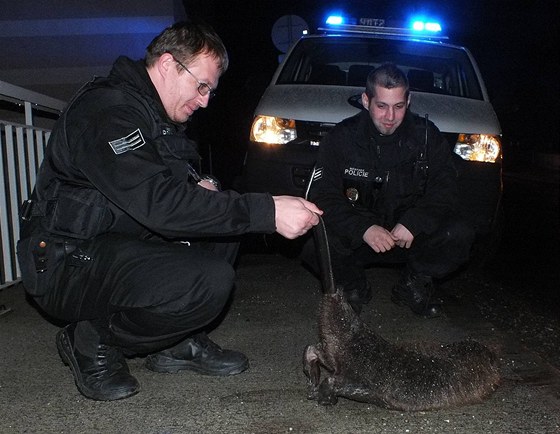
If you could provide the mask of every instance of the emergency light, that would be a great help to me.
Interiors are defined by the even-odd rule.
[[[325,21],[326,26],[327,24],[332,29],[336,29],[350,31],[354,28],[357,30],[365,31],[364,28],[369,27],[385,27],[385,20],[375,18],[354,18],[341,15],[329,15]],[[400,27],[394,29],[403,32],[408,31],[420,36],[421,35],[428,37],[442,32],[442,25],[437,21],[415,18],[409,22],[411,23],[408,29]]]
[[[443,31],[441,25],[437,22],[432,22],[420,20],[414,20],[411,26],[413,30],[420,32],[430,32],[434,33]]]
[[[344,20],[342,16],[336,15],[330,15],[326,20],[326,24],[333,25],[339,25],[344,23]]]

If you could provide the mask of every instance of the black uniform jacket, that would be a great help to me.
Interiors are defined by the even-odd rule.
[[[366,110],[342,121],[322,140],[309,197],[325,212],[323,217],[330,232],[337,237],[345,248],[356,249],[363,241],[362,236],[371,225],[379,225],[391,230],[396,223],[401,223],[414,235],[433,232],[437,227],[441,217],[453,211],[456,205],[456,174],[449,145],[432,122],[409,112],[397,130],[391,136],[382,136],[375,127]]]
[[[142,61],[136,62],[121,56],[115,63],[108,78],[97,79],[87,85],[70,104],[54,127],[36,185],[34,197],[44,215],[41,230],[77,239],[87,239],[106,232],[136,233],[139,237],[147,237],[151,234],[170,239],[190,237],[227,236],[253,232],[273,232],[275,228],[274,204],[270,194],[251,194],[241,195],[233,191],[217,192],[202,188],[189,178],[187,164],[189,160],[197,162],[198,155],[194,146],[185,136],[184,127],[169,120]]]

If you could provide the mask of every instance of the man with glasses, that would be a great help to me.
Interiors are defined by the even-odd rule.
[[[139,384],[128,368],[125,356],[146,355],[146,366],[157,373],[189,370],[209,375],[234,375],[249,367],[245,354],[220,348],[203,331],[223,313],[234,283],[234,263],[238,245],[234,237],[248,232],[269,233],[276,231],[290,240],[299,236],[318,223],[319,208],[302,198],[219,191],[214,183],[201,177],[193,167],[199,159],[195,146],[185,137],[185,123],[197,109],[206,107],[229,63],[223,42],[208,25],[184,21],[167,28],[149,44],[144,61],[133,61],[125,56],[117,59],[108,77],[95,79],[78,92],[54,127],[32,197],[23,204],[18,254],[25,289],[49,316],[68,323],[55,337],[61,359],[70,366],[79,391],[89,399],[114,400],[129,397],[139,391]]]

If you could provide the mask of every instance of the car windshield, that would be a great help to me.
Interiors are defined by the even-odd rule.
[[[298,84],[352,86],[364,87],[369,71],[385,62],[392,62],[399,66],[408,75],[410,90],[415,91],[449,95],[477,99],[483,99],[479,83],[469,57],[465,50],[436,43],[414,41],[351,37],[330,36],[305,38],[299,41],[287,60],[277,80],[277,84]]]

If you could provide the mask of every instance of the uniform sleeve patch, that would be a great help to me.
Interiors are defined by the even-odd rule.
[[[316,181],[322,178],[323,172],[323,168],[321,167],[317,167],[319,168],[315,168],[312,175],[312,181]]]
[[[140,129],[138,129],[124,137],[108,142],[112,149],[114,153],[118,155],[126,152],[131,150],[135,150],[146,144]]]

